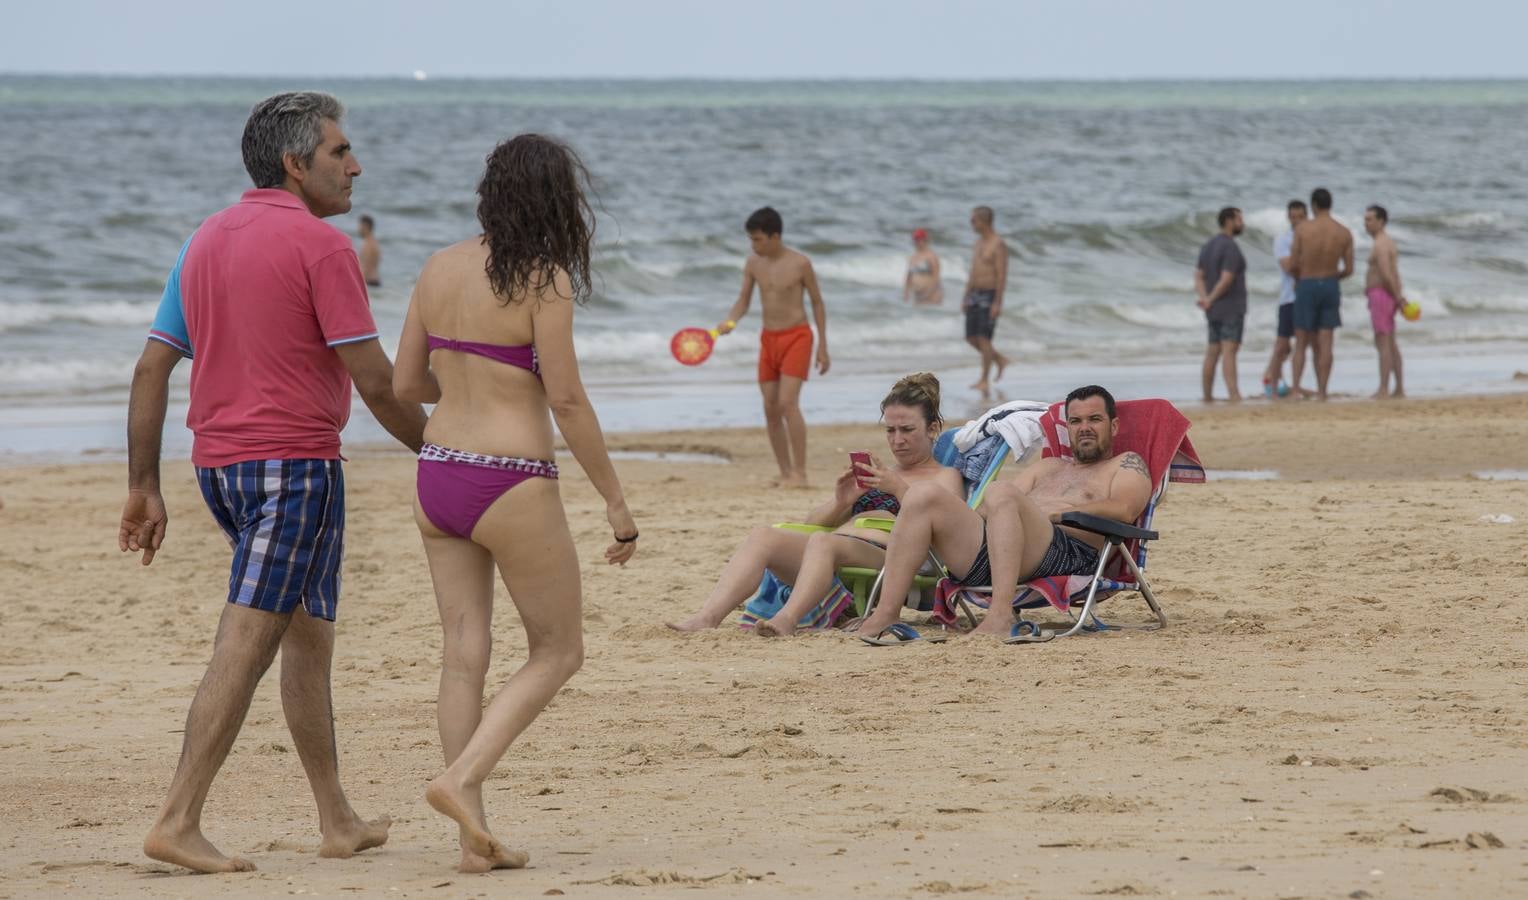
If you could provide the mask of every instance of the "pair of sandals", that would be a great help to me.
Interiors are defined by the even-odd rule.
[[[948,635],[939,633],[923,634],[906,622],[896,622],[872,636],[860,636],[860,641],[873,646],[895,646],[920,641],[931,643],[941,643],[948,640]],[[1003,644],[1036,643],[1050,641],[1057,632],[1042,629],[1036,622],[1020,619],[1012,626],[1008,637],[1003,640]]]

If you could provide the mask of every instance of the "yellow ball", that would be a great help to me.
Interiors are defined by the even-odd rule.
[[[1403,304],[1401,311],[1402,315],[1405,320],[1414,322],[1420,319],[1422,310],[1420,305],[1413,301],[1408,301]]]

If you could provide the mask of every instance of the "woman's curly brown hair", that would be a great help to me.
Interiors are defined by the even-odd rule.
[[[585,303],[592,294],[590,257],[596,220],[583,188],[589,183],[589,172],[574,150],[559,140],[538,134],[522,134],[499,144],[486,158],[486,167],[477,189],[480,198],[477,213],[489,253],[485,268],[492,290],[506,304],[549,285],[557,268],[566,272],[570,280],[573,300]]]

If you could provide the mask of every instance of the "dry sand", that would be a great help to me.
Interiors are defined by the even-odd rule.
[[[250,855],[258,873],[193,878],[143,858],[138,848],[173,772],[186,708],[208,657],[228,553],[201,506],[187,462],[166,464],[170,539],[147,570],[114,548],[124,467],[92,464],[0,470],[0,896],[87,895],[665,896],[912,897],[959,892],[994,896],[1499,897],[1528,895],[1528,731],[1525,727],[1528,483],[1474,480],[1471,471],[1528,466],[1528,395],[1426,402],[1250,405],[1190,411],[1193,437],[1210,469],[1278,469],[1283,479],[1173,486],[1156,522],[1164,534],[1147,567],[1173,625],[1165,632],[1109,634],[1021,648],[961,642],[873,650],[834,634],[770,643],[729,627],[697,636],[675,636],[658,623],[694,608],[721,562],[750,525],[797,517],[821,495],[765,489],[768,450],[758,430],[615,438],[616,447],[714,450],[732,465],[619,462],[644,537],[636,562],[624,571],[594,565],[608,537],[597,497],[572,463],[562,483],[584,563],[588,663],[497,770],[487,795],[495,832],[532,852],[531,869],[476,877],[456,874],[455,829],[426,806],[421,791],[441,766],[433,718],[440,637],[424,561],[409,513],[412,461],[397,453],[359,453],[348,469],[350,540],[334,679],[343,771],[358,811],[396,817],[389,845],[344,862],[316,858],[316,816],[281,717],[275,678],[267,678],[207,807],[207,834],[226,851]],[[826,486],[847,449],[878,445],[870,425],[815,430],[812,478]],[[500,606],[493,683],[512,670],[525,645],[511,606]],[[1105,612],[1139,622],[1145,609],[1134,596],[1115,600]],[[1480,522],[1503,512],[1516,524]]]

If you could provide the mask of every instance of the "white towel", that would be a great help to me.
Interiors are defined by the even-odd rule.
[[[965,452],[988,436],[998,435],[1004,438],[1015,458],[1022,458],[1029,449],[1044,441],[1040,420],[1051,404],[1038,401],[1018,400],[1006,403],[994,408],[961,428],[955,435],[954,443],[958,451]]]

